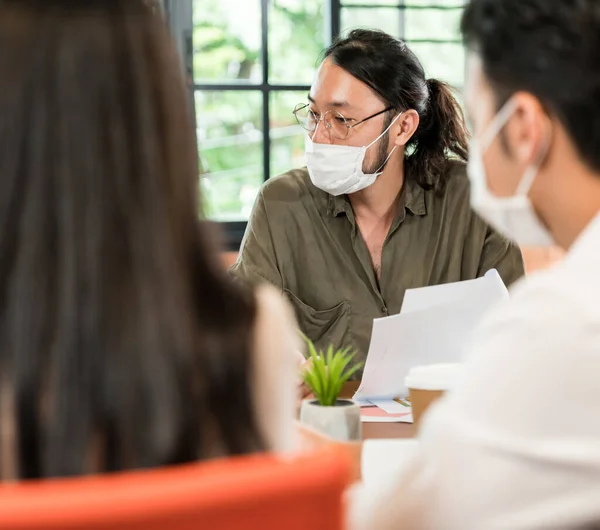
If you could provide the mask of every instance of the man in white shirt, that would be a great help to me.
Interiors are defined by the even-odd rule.
[[[398,506],[411,486],[425,492],[418,518],[407,521],[388,499],[380,511],[381,521],[372,520],[369,529],[389,527],[477,530],[544,530],[577,528],[600,522],[600,0],[472,0],[467,5],[461,27],[469,52],[469,77],[466,102],[473,125],[474,142],[470,154],[470,171],[474,182],[487,183],[472,194],[473,205],[490,222],[517,241],[532,244],[557,243],[569,251],[564,261],[553,268],[525,279],[513,289],[510,301],[487,316],[468,353],[464,377],[458,388],[429,412],[420,434],[420,471],[418,478],[405,482],[392,494]]]

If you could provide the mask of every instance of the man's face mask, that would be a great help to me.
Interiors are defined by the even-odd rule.
[[[384,163],[375,173],[367,174],[363,173],[363,166],[367,150],[378,142],[389,130],[402,114],[399,114],[383,132],[369,145],[361,147],[342,145],[315,143],[308,134],[305,139],[305,151],[307,167],[312,183],[320,189],[334,196],[355,193],[373,184],[397,146],[392,149]]]
[[[548,230],[542,223],[535,212],[528,195],[539,170],[541,164],[547,155],[550,141],[549,134],[540,152],[536,158],[536,162],[527,167],[518,185],[515,195],[508,197],[495,197],[488,187],[483,157],[487,150],[515,112],[517,107],[515,100],[511,98],[494,117],[484,133],[479,139],[472,138],[469,151],[468,173],[472,185],[471,202],[473,209],[491,225],[522,246],[550,246],[554,245],[552,236]]]

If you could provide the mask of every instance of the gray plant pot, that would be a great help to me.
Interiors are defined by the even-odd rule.
[[[336,401],[336,405],[327,407],[319,405],[318,400],[307,400],[303,401],[301,409],[300,419],[302,423],[330,437],[340,441],[358,441],[362,440],[362,426],[360,416],[360,406],[351,400],[345,400],[341,399]]]

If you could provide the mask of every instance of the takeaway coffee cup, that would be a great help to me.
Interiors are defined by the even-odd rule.
[[[406,378],[406,386],[409,390],[410,402],[411,402],[414,424],[418,427],[421,418],[431,404],[441,397],[445,392],[452,389],[458,377],[461,368],[461,364],[433,364],[435,365],[419,366],[411,369]]]

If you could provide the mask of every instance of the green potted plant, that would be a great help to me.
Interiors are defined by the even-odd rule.
[[[317,351],[312,341],[306,339],[310,356],[307,365],[302,374],[304,382],[316,398],[303,401],[300,416],[301,422],[335,439],[343,441],[362,440],[362,430],[359,405],[348,399],[340,399],[339,396],[345,382],[349,380],[352,375],[362,367],[363,363],[350,365],[356,353],[350,353],[350,348],[334,350],[333,344],[329,346],[326,354]]]

